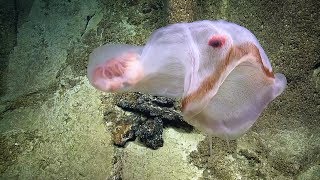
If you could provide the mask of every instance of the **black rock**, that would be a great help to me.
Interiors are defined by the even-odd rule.
[[[137,130],[136,130],[135,134],[140,140],[143,143],[148,147],[153,148],[151,149],[156,149],[163,146],[163,140],[162,136],[163,130],[163,124],[162,120],[158,118],[154,118],[154,119],[147,120],[146,122],[138,126]]]
[[[184,121],[180,111],[175,108],[175,100],[171,98],[158,96],[153,96],[145,94],[137,93],[130,93],[132,94],[127,94],[121,97],[116,101],[116,105],[127,111],[133,112],[136,117],[131,119],[132,126],[131,127],[131,131],[136,135],[133,137],[138,137],[140,141],[148,147],[155,149],[163,146],[163,142],[162,135],[164,126],[173,126],[179,128],[183,128],[184,130],[191,131],[193,128]],[[127,138],[121,138],[121,140],[127,140]],[[129,137],[127,136],[117,136],[120,137]],[[130,136],[130,140],[134,138]]]

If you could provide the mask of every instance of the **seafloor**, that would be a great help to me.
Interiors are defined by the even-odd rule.
[[[153,180],[168,179],[231,179],[290,179],[313,180],[320,179],[320,34],[320,1],[310,0],[301,1],[297,0],[219,0],[215,1],[195,0],[122,0],[116,1],[104,0],[0,0],[0,97],[0,179],[149,179]],[[269,105],[252,129],[242,137],[229,143],[217,138],[213,138],[213,155],[209,156],[208,139],[182,121],[179,111],[179,104],[171,99],[134,93],[122,94],[103,94],[90,86],[85,75],[88,55],[95,47],[110,42],[134,44],[144,44],[153,30],[171,23],[202,19],[225,19],[245,26],[255,34],[269,56],[275,72],[281,72],[287,76],[288,86],[284,93]]]

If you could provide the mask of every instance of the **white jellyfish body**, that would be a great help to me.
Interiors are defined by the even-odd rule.
[[[180,23],[161,28],[154,32],[145,46],[115,45],[110,44],[102,46],[94,50],[90,57],[88,69],[88,77],[91,84],[98,89],[106,92],[129,91],[138,91],[152,94],[178,98],[182,98],[182,111],[185,120],[190,124],[210,135],[230,139],[235,139],[247,131],[257,119],[261,113],[272,100],[282,93],[286,86],[286,77],[281,74],[274,74],[267,56],[255,36],[247,29],[236,24],[224,21],[210,21],[204,20],[191,23]]]

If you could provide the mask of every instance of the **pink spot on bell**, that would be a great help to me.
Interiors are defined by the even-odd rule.
[[[208,43],[208,45],[213,47],[214,48],[218,48],[222,47],[225,43],[226,41],[226,37],[222,35],[215,35],[211,37]]]

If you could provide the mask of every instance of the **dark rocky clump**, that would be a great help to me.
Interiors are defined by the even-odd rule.
[[[118,96],[116,101],[116,105],[127,111],[133,112],[135,114],[126,119],[121,122],[118,122],[116,126],[113,131],[113,139],[115,144],[119,146],[124,146],[128,140],[132,140],[138,137],[140,141],[148,147],[155,149],[163,146],[163,137],[162,139],[163,128],[166,126],[170,126],[179,127],[184,129],[188,131],[192,131],[192,127],[182,120],[183,118],[179,109],[176,105],[175,99],[170,98],[157,96],[153,96],[139,93],[132,93]]]
[[[148,147],[153,148],[151,149],[156,149],[163,146],[163,140],[162,136],[163,130],[163,121],[160,119],[156,117],[156,118],[148,120],[144,123],[138,126],[135,132],[136,136],[140,139],[140,141]]]

